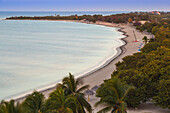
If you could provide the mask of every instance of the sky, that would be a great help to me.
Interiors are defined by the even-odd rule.
[[[170,11],[170,0],[0,0],[0,11],[151,11],[155,10],[164,11]]]

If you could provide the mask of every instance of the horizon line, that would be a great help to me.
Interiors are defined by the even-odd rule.
[[[124,12],[145,12],[156,11],[165,12],[169,12],[170,10],[125,10],[127,11],[123,10],[0,10],[0,11],[4,11],[17,12],[15,11],[22,12],[31,12],[29,11],[36,12],[57,12],[55,11],[60,12],[119,12],[117,11]]]

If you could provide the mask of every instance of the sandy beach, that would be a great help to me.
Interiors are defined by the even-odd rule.
[[[122,58],[128,55],[132,55],[137,52],[140,52],[138,51],[140,44],[143,44],[141,47],[145,46],[144,45],[143,42],[142,38],[145,36],[147,36],[149,38],[152,36],[146,33],[142,33],[136,30],[135,29],[135,28],[129,25],[123,24],[115,24],[104,22],[96,22],[97,25],[102,25],[110,27],[116,27],[121,28],[121,31],[125,33],[123,34],[128,37],[125,38],[121,40],[126,42],[124,46],[120,47],[122,51],[115,59],[108,63],[109,64],[100,69],[96,70],[93,72],[89,73],[85,76],[82,77],[82,79],[84,83],[83,85],[85,85],[89,84],[91,89],[93,87],[96,85],[100,85],[103,81],[103,80],[108,79],[111,77],[111,73],[116,69],[115,63],[119,62],[117,61],[122,61]],[[147,104],[143,104],[137,109],[130,109],[129,108],[128,113],[168,113],[169,110],[165,109],[162,109],[153,105],[153,103],[145,103]],[[95,108],[94,105],[99,99],[94,96],[90,96],[90,103],[92,106],[94,110],[92,111],[95,113],[101,109],[102,107],[102,106]],[[46,96],[44,97],[48,97],[49,93],[50,93],[56,88],[50,88],[43,91],[40,91]],[[80,22],[89,24],[93,24],[82,21],[67,20],[67,22]],[[133,31],[135,32],[137,39],[138,42],[132,42],[136,40],[135,39],[133,32]],[[23,98],[15,99],[18,101],[23,101],[24,97]]]

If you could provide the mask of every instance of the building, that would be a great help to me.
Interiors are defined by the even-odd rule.
[[[160,15],[162,14],[158,11],[153,11],[149,13],[152,13],[150,14]]]

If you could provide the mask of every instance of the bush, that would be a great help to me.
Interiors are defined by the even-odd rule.
[[[158,87],[157,86],[158,91],[156,96],[154,98],[153,96],[153,101],[157,103],[155,104],[158,105],[162,107],[162,108],[166,108],[170,109],[170,103],[169,105],[170,101],[170,80],[166,80],[162,79],[164,80],[160,80]]]
[[[157,42],[151,42],[147,44],[140,50],[143,51],[141,52],[148,53],[155,50],[159,47],[160,47],[160,44]]]

